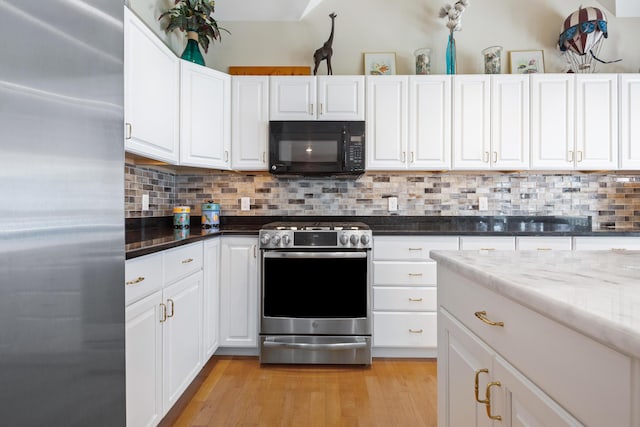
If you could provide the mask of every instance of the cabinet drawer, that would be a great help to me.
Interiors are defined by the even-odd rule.
[[[464,236],[460,238],[460,250],[515,250],[515,237],[503,236]]]
[[[383,237],[374,237],[373,248],[373,256],[374,260],[408,260],[425,261],[429,260],[429,252],[432,250],[458,250],[458,236],[431,236],[409,237]]]
[[[610,250],[615,249],[636,250],[640,250],[640,238],[627,236],[625,237],[619,237],[605,236],[601,237],[593,236],[576,236],[574,239],[574,246],[575,250]]]
[[[374,261],[373,266],[373,281],[374,285],[406,285],[423,286],[428,285],[435,286],[436,280],[437,270],[435,261],[427,262],[401,262],[379,261]]]
[[[630,358],[532,310],[492,291],[448,269],[443,269],[439,274],[438,299],[440,306],[450,313],[503,357],[515,366],[528,378],[582,422],[591,426],[630,425],[631,401],[632,362]],[[486,311],[486,317],[492,321],[504,322],[504,326],[492,326],[485,323],[473,313]]]
[[[373,288],[373,310],[401,311],[437,311],[437,291],[435,287],[418,287],[408,288],[386,287],[376,287]]]
[[[125,262],[125,305],[127,306],[149,295],[158,290],[162,289],[163,284],[162,277],[162,255],[158,253],[132,259]]]
[[[519,236],[517,239],[518,249],[521,250],[572,250],[572,237],[556,236]]]
[[[168,250],[163,252],[164,260],[164,278],[166,285],[171,283],[201,269],[203,264],[203,252],[202,243],[200,242]]]
[[[437,317],[436,313],[396,313],[373,312],[373,319],[374,323],[373,342],[374,347],[396,347],[419,348],[435,348],[437,344]]]

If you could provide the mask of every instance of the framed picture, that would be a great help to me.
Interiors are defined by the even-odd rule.
[[[544,58],[542,50],[531,50],[529,51],[509,51],[510,74],[521,74],[544,73]]]
[[[396,52],[386,52],[384,53],[364,53],[364,75],[396,75]]]

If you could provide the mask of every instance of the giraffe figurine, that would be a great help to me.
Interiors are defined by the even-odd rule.
[[[329,16],[332,22],[331,27],[331,31],[330,35],[328,39],[321,48],[317,49],[314,53],[314,74],[316,76],[319,65],[321,61],[326,59],[327,62],[328,74],[332,75],[331,57],[333,52],[332,47],[333,40],[334,34],[334,27],[335,19],[337,15],[335,13],[331,13]]]

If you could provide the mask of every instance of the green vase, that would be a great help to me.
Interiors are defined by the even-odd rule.
[[[187,44],[184,51],[181,56],[182,59],[204,66],[205,62],[203,57],[200,51],[198,41],[198,34],[192,31],[188,31],[187,34],[188,39]]]

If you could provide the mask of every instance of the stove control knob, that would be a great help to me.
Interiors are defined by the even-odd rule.
[[[265,233],[261,236],[260,240],[263,246],[264,245],[268,245],[271,239],[269,234]]]
[[[363,234],[360,239],[360,241],[363,245],[367,245],[369,242],[369,236],[365,234]]]
[[[350,241],[352,245],[357,245],[359,241],[359,239],[357,235],[356,234],[352,234],[350,238]]]
[[[283,246],[288,246],[290,243],[290,239],[289,235],[283,235],[282,238],[282,242]]]
[[[343,245],[347,245],[349,241],[349,238],[347,234],[341,234],[339,239],[341,244]]]
[[[274,246],[278,246],[281,240],[281,237],[278,235],[274,235],[272,239]]]

